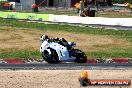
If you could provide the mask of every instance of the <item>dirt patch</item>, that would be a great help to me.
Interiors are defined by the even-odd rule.
[[[18,71],[0,71],[0,87],[3,88],[82,88],[84,87],[80,87],[80,85],[78,81],[78,77],[81,76],[81,70],[22,70]],[[128,79],[132,80],[132,70],[89,70],[89,75],[91,79]],[[102,86],[104,87],[98,86],[96,87],[94,86],[90,87],[86,87],[89,88],[132,88],[132,86],[126,87],[128,86],[124,87],[115,86],[110,87]]]
[[[75,41],[77,43],[77,47],[79,48],[87,51],[88,50],[97,50],[101,49],[105,48],[104,49],[116,47],[120,47],[131,46],[132,44],[132,43],[127,42],[126,40],[119,39],[111,36],[103,35],[82,34],[78,33],[79,34],[75,33],[72,33],[60,31],[48,31],[27,29],[11,27],[4,27],[0,28],[0,49],[10,49],[8,48],[15,49],[23,49],[27,48],[32,49],[39,49],[40,43],[39,39],[42,34],[45,34],[50,36],[51,37],[60,37],[60,38],[62,37],[68,40],[69,41]]]

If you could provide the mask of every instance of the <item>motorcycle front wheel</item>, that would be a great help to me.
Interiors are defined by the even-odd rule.
[[[78,49],[74,49],[75,57],[76,57],[75,62],[80,63],[86,63],[87,59],[87,57],[85,53]]]
[[[45,61],[49,63],[59,63],[59,58],[57,52],[53,49],[49,48],[51,53],[50,55],[49,52],[46,50],[45,49],[42,53],[42,56]]]

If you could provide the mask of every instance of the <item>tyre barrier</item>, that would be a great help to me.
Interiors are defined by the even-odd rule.
[[[90,64],[103,63],[132,63],[132,58],[88,58],[87,62],[85,63]],[[7,58],[3,59],[0,59],[0,63],[14,64],[18,64],[29,63],[47,63],[42,59],[35,59],[29,58],[31,59],[26,59],[26,60],[22,58]],[[60,62],[60,64],[67,63],[69,62]],[[75,62],[70,62],[73,63]]]

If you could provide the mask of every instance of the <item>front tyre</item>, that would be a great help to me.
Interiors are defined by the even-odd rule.
[[[76,49],[74,50],[75,58],[76,56],[75,62],[80,63],[86,63],[87,59],[87,57],[85,53],[78,49]]]
[[[57,53],[54,49],[48,48],[50,50],[50,54],[48,50],[44,50],[42,53],[42,56],[45,61],[49,63],[59,63],[59,58]]]

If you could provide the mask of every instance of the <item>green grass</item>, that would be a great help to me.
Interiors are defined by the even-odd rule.
[[[108,11],[110,12],[106,11],[108,12],[98,12],[98,14],[95,14],[99,16],[97,17],[103,17],[116,18],[131,18],[132,16],[131,12],[116,12]]]
[[[23,59],[36,58],[34,59],[42,58],[40,53],[39,50],[31,50],[25,49],[23,50],[10,50],[6,51],[5,49],[5,51],[0,53],[0,58],[25,58]],[[125,50],[119,50],[105,51],[101,50],[103,51],[87,51],[85,52],[89,59],[90,56],[91,57],[99,58],[99,57],[103,58],[107,58],[111,57],[109,58],[116,57],[132,57],[132,48],[128,50],[124,49]]]
[[[0,58],[25,58],[23,59],[35,58],[36,59],[37,58],[41,58],[41,54],[40,54],[39,50],[31,50],[33,51],[26,49],[24,50],[7,50],[9,51],[5,50],[5,51],[0,53]]]
[[[118,50],[114,50],[106,51],[108,50],[96,51],[90,51],[86,52],[87,56],[99,58],[99,57],[106,58],[111,57],[109,58],[114,57],[132,57],[132,47],[129,49],[123,49],[119,50],[116,48]]]
[[[38,23],[40,24],[36,23],[32,23],[23,21],[12,20],[0,19],[0,26],[8,26],[15,27],[28,28],[42,30],[49,30],[64,31],[68,32],[83,33],[88,34],[103,35],[107,35],[111,36],[111,35],[116,37],[123,38],[127,39],[128,41],[132,42],[132,31],[128,30],[116,30],[110,29],[98,28],[82,27],[75,26],[65,25],[52,24],[48,24]]]
[[[97,35],[104,35],[116,37],[120,39],[124,39],[128,41],[128,42],[132,42],[132,31],[128,30],[116,30],[100,28],[81,27],[72,26],[66,25],[50,24],[46,24],[40,23],[41,24],[35,23],[31,23],[22,21],[12,20],[0,19],[0,26],[7,26],[21,28],[28,28],[34,30],[38,29],[39,30],[49,30],[53,31],[51,30],[58,31],[64,31],[74,33],[92,34]],[[122,48],[117,47],[119,48],[114,48],[107,50],[102,50],[104,49],[100,50],[96,51],[97,50],[91,51],[85,51],[89,58],[90,57],[132,57],[132,46],[128,47],[125,47],[127,48],[121,47]],[[25,58],[25,59],[28,58],[41,58],[41,54],[40,54],[39,50],[31,50],[26,49],[22,50],[0,50],[0,58],[16,57]],[[25,30],[29,30],[27,29],[22,29]],[[101,46],[96,46],[99,47]]]

